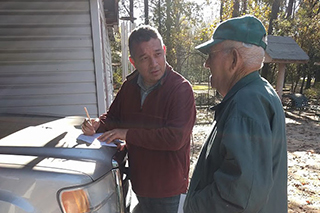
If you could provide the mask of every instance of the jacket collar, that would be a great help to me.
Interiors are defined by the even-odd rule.
[[[220,103],[215,106],[211,107],[210,109],[215,111],[218,110],[223,107],[226,102],[230,99],[241,89],[252,82],[253,81],[260,78],[260,75],[258,71],[255,71],[245,76],[236,83],[227,94]]]

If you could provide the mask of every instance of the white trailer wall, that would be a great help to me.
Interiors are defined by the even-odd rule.
[[[100,23],[103,12],[100,8],[101,0],[62,0],[58,1],[40,0],[34,1],[30,0],[12,1],[0,1],[0,113],[51,115],[65,116],[70,115],[84,115],[83,107],[86,106],[92,116],[96,116],[105,111],[108,106],[105,93],[110,93],[105,86],[111,80],[104,78],[109,75],[112,79],[111,58],[106,58],[109,47],[104,45],[109,45],[107,36],[103,38],[106,29],[104,23]]]

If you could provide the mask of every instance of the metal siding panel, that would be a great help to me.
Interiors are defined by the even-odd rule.
[[[96,100],[95,99],[90,92],[87,94],[69,95],[67,94],[62,97],[58,95],[49,95],[51,96],[46,95],[30,96],[26,98],[25,96],[20,96],[4,99],[0,99],[0,104],[1,108],[10,108],[31,107],[50,106],[69,105],[73,105],[75,104],[80,105],[85,103],[87,105],[94,105]],[[85,100],[85,102],[82,101]]]
[[[91,60],[93,59],[92,54],[92,50],[82,48],[84,49],[70,49],[60,50],[62,49],[53,50],[49,52],[45,50],[38,50],[30,51],[26,50],[24,51],[18,50],[14,50],[0,51],[0,61],[4,61],[8,62],[13,61],[17,61],[17,58],[19,58],[19,61],[46,61],[67,60]]]
[[[36,72],[47,72],[45,73],[52,72],[62,72],[59,75],[64,72],[73,71],[85,71],[90,72],[94,69],[93,62],[92,60],[88,61],[84,60],[78,61],[61,61],[55,60],[57,61],[53,61],[49,62],[47,61],[33,62],[17,62],[19,61],[11,62],[0,62],[0,75],[4,73],[13,73],[16,75],[29,73]]]
[[[21,11],[27,11],[31,10],[40,11],[63,10],[88,10],[89,6],[89,4],[87,0],[74,0],[70,1],[66,0],[60,1],[44,1],[46,0],[40,1],[29,0],[13,1],[9,0],[7,1],[2,1],[2,4],[0,4],[0,8],[1,10],[10,11],[16,10]]]
[[[43,115],[56,116],[61,116],[61,113],[62,112],[63,112],[67,115],[78,116],[85,116],[84,110],[83,108],[83,104],[76,105],[72,104],[74,105],[60,106],[48,106],[44,107],[40,106],[40,107],[36,106],[36,107],[31,106],[25,107],[21,107],[19,106],[15,108],[6,108],[6,110],[2,112],[4,113],[23,114]],[[95,105],[87,106],[88,110],[89,110],[90,114],[95,114],[97,113],[97,109],[96,104]],[[66,116],[64,115],[62,115],[62,116]]]
[[[59,72],[48,72],[50,73],[42,72],[35,72],[33,73],[22,73],[17,76],[13,73],[0,73],[0,85],[3,86],[18,85],[25,84],[23,85],[45,84],[53,84],[59,82],[60,84],[65,83],[85,83],[89,82],[94,83],[95,79],[94,73],[90,72],[66,72],[62,74],[64,75],[59,74]]]
[[[28,15],[13,15],[7,14],[3,15],[2,16],[0,12],[0,24],[7,25],[18,23],[21,25],[26,24],[46,24],[51,25],[64,23],[65,24],[90,24],[90,20],[88,20],[89,14],[68,14],[68,12],[64,12],[64,13],[49,14],[39,15],[32,14]]]
[[[2,26],[0,33],[0,36],[5,37],[3,36],[11,37],[16,36],[23,37],[27,32],[29,36],[40,36],[38,35],[45,36],[61,36],[80,35],[91,36],[91,28],[87,25],[69,25],[71,24],[58,25],[49,27],[45,25],[35,25],[31,24],[27,26],[25,25],[20,25]],[[34,30],[29,30],[32,29]]]
[[[7,50],[31,50],[31,51],[35,49],[46,49],[50,53],[51,49],[58,48],[71,48],[86,47],[91,48],[92,46],[92,42],[91,38],[86,37],[88,38],[83,37],[75,38],[70,39],[61,37],[61,38],[50,39],[50,38],[36,40],[24,39],[10,39],[5,40],[0,38],[0,51]]]
[[[65,83],[57,84],[59,83],[56,83],[52,84],[15,84],[8,86],[0,86],[1,95],[2,97],[0,98],[12,97],[17,96],[17,98],[20,98],[20,96],[28,96],[32,97],[35,95],[60,95],[62,96],[66,94],[70,94],[77,95],[87,93],[95,93],[95,83],[71,83],[63,84]]]
[[[65,116],[70,115],[83,115],[83,106],[86,105],[90,110],[92,115],[97,114],[96,91],[93,57],[90,10],[89,0],[67,0],[59,1],[39,0],[35,1],[31,0],[9,1],[0,2],[0,112],[11,113],[18,113]]]

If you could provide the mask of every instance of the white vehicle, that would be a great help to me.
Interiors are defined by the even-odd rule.
[[[129,190],[128,176],[124,173],[127,159],[124,151],[120,152],[116,148],[103,146],[98,143],[89,144],[76,140],[81,132],[81,124],[85,118],[81,117],[67,117],[36,126],[30,126],[5,137],[0,140],[0,212],[13,213],[55,213],[59,212],[68,213],[82,213],[86,212],[105,213],[124,213],[128,211],[130,202],[126,202],[126,196],[130,195]]]

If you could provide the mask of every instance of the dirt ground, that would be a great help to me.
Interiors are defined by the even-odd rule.
[[[320,118],[313,113],[294,111],[286,111],[286,125],[288,149],[288,201],[289,213],[320,213]],[[194,167],[199,153],[204,142],[211,129],[211,125],[205,125],[195,125],[193,132],[193,139],[191,151],[191,174]]]

